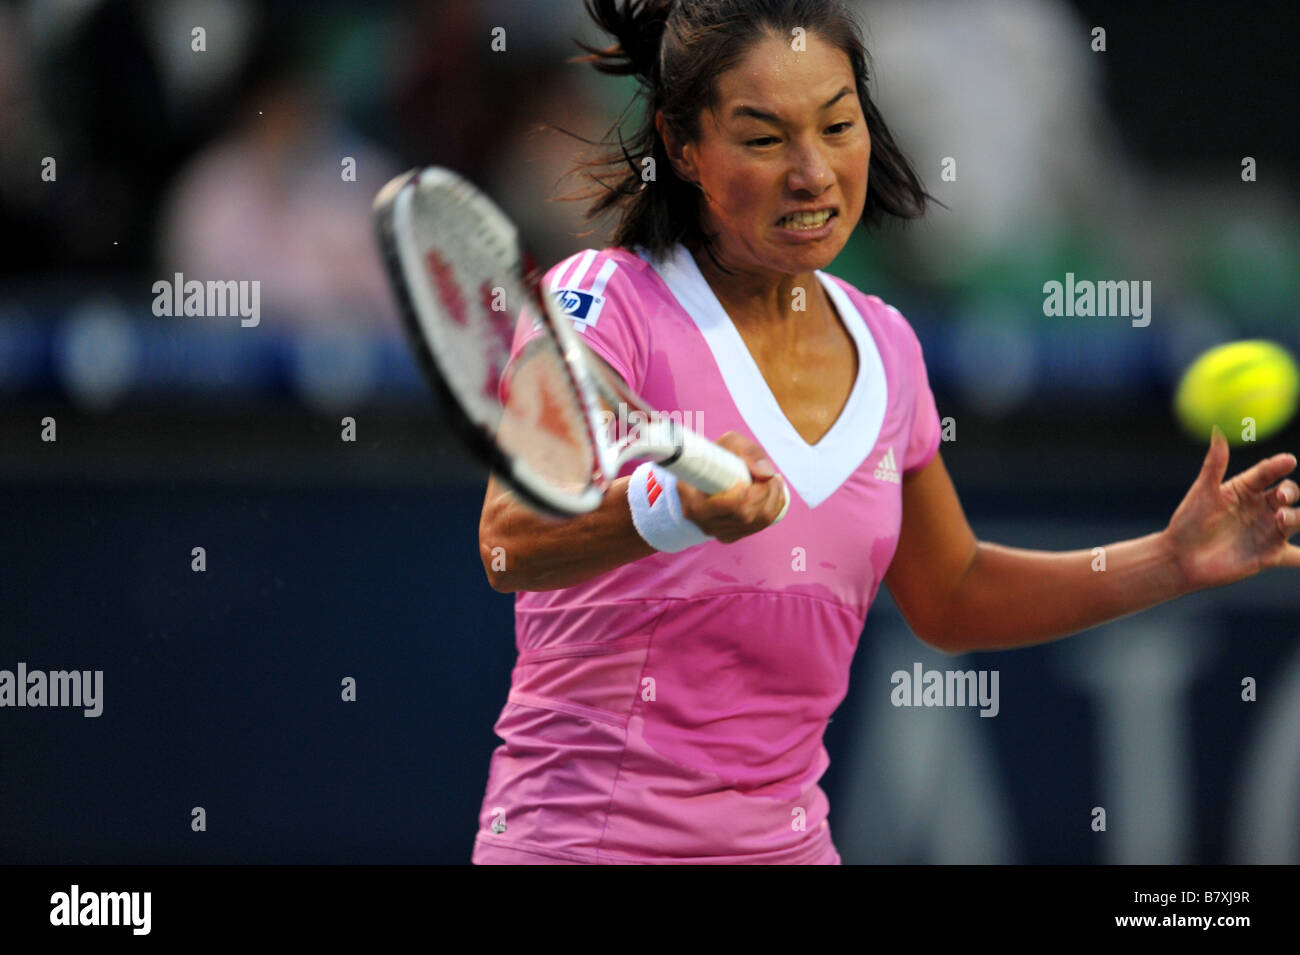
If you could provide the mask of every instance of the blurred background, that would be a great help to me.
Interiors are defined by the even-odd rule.
[[[0,863],[467,862],[513,657],[513,600],[489,589],[476,554],[484,481],[446,432],[402,338],[373,247],[369,203],[389,176],[418,163],[446,164],[478,178],[518,220],[545,262],[606,243],[611,223],[586,224],[581,203],[556,202],[581,142],[605,136],[635,87],[565,62],[588,31],[579,0],[284,0],[31,0],[0,3],[0,432],[0,669],[103,669],[104,716],[38,708],[0,711]],[[1207,443],[1181,434],[1169,406],[1180,371],[1207,346],[1257,336],[1300,350],[1300,162],[1294,4],[1081,0],[859,0],[881,109],[932,193],[944,202],[921,222],[855,238],[831,270],[899,308],[920,335],[940,413],[955,429],[941,449],[976,534],[1010,546],[1085,549],[1161,529],[1198,471]],[[867,622],[847,698],[828,730],[831,825],[845,862],[1300,862],[1300,586],[1275,570],[1232,587],[1194,595],[1056,644],[1009,653],[941,658],[911,636],[884,588]],[[1000,670],[1001,712],[893,709],[889,673],[925,666]],[[1045,317],[1043,283],[1077,279],[1150,281],[1152,319]],[[154,285],[189,278],[260,281],[260,320],[156,315]],[[1296,426],[1234,452],[1229,473],[1300,443]],[[1108,831],[1091,831],[1092,807],[1107,808]],[[340,703],[340,681],[357,680],[357,702]],[[190,831],[193,807],[206,808],[207,832]],[[1241,701],[1243,678],[1258,681],[1258,701]],[[193,547],[206,549],[207,571],[191,571]]]

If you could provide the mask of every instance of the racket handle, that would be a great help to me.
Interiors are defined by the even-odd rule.
[[[748,484],[752,481],[747,464],[740,457],[687,428],[680,428],[675,432],[681,443],[681,450],[675,461],[664,465],[679,478],[706,494],[711,495],[727,490],[738,483]]]
[[[678,432],[682,441],[682,452],[675,462],[665,466],[679,478],[704,493],[710,495],[724,491],[738,483],[748,484],[752,483],[748,466],[742,458],[688,429],[683,428]],[[773,523],[779,522],[788,511],[790,500],[788,487],[782,477],[782,489],[785,496],[782,509]]]

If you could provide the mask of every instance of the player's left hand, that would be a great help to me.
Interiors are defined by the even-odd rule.
[[[1215,426],[1201,473],[1171,518],[1165,533],[1178,560],[1188,591],[1224,585],[1249,577],[1264,569],[1279,566],[1300,568],[1300,548],[1287,541],[1300,527],[1300,489],[1294,480],[1280,480],[1296,468],[1297,460],[1294,454],[1282,453],[1263,460],[1230,480],[1224,481],[1229,455],[1229,446],[1225,434]]]

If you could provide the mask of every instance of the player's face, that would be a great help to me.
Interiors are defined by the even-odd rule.
[[[684,147],[683,156],[705,192],[704,229],[716,236],[722,262],[741,269],[796,274],[827,267],[845,245],[864,210],[871,143],[848,55],[816,34],[808,34],[804,51],[795,48],[795,39],[770,36],[752,46],[745,59],[718,79],[716,108],[701,113],[699,140]],[[813,217],[790,215],[813,210]]]

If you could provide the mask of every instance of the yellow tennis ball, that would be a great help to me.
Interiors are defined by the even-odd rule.
[[[1224,432],[1230,444],[1237,445],[1269,437],[1285,427],[1295,412],[1300,391],[1300,374],[1295,359],[1281,345],[1265,340],[1245,340],[1215,347],[1198,357],[1186,370],[1175,394],[1174,411],[1187,433],[1199,441],[1209,441],[1212,424],[1217,424]]]

